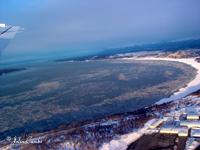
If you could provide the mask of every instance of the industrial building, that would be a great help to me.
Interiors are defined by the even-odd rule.
[[[196,121],[192,120],[185,120],[180,122],[180,126],[185,126],[189,128],[200,128],[200,120],[194,120]]]
[[[195,107],[190,107],[186,108],[187,121],[188,120],[199,120],[199,113],[196,109]]]
[[[179,136],[188,136],[188,128],[186,127],[180,127],[168,126],[164,126],[166,127],[162,127],[160,130],[160,133],[167,134],[177,134]]]
[[[158,129],[161,134],[175,134],[179,136],[185,137],[189,136],[194,137],[200,137],[200,126],[199,111],[194,107],[188,107],[183,110],[179,110],[174,112],[171,112],[167,114],[167,117],[163,117],[165,118],[155,120],[150,126],[151,129]]]
[[[162,119],[156,119],[149,127],[152,129],[154,129],[160,125],[162,123],[163,123],[164,120]]]
[[[200,128],[194,128],[192,129],[191,130],[191,137],[198,137],[199,139],[200,135]]]

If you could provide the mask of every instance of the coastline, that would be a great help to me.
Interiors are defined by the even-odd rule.
[[[180,89],[168,98],[161,99],[161,100],[153,104],[149,108],[145,108],[141,113],[126,114],[120,114],[98,120],[91,122],[90,121],[81,123],[75,125],[63,126],[57,129],[52,130],[40,133],[31,133],[30,135],[37,139],[37,138],[42,137],[43,141],[43,146],[48,146],[48,141],[51,140],[52,142],[51,146],[54,147],[70,147],[68,148],[83,146],[88,147],[91,143],[87,146],[87,141],[92,139],[95,148],[101,150],[109,150],[113,149],[118,150],[126,150],[130,144],[136,141],[141,138],[145,134],[152,134],[148,129],[150,124],[156,119],[156,115],[162,111],[163,114],[165,111],[173,109],[173,105],[182,100],[181,98],[177,98],[191,93],[200,89],[200,63],[197,62],[195,58],[174,59],[174,58],[149,57],[131,57],[129,58],[124,58],[122,59],[137,60],[150,60],[171,61],[184,63],[194,68],[196,73],[192,80],[188,82],[186,87]],[[2,146],[9,147],[9,141],[0,141],[0,149],[2,144]],[[96,138],[96,136],[103,137],[105,138],[104,142],[101,138]],[[77,146],[76,140],[82,141]],[[122,132],[122,127],[127,129]],[[147,117],[145,119],[144,117],[146,113]],[[157,106],[154,104],[162,104]],[[133,122],[137,122],[138,126]],[[178,100],[174,102],[173,100]],[[170,102],[166,104],[165,102]],[[148,117],[148,112],[150,114]],[[97,133],[94,135],[93,133]],[[143,120],[141,121],[137,120]],[[59,139],[59,141],[56,140]]]
[[[179,59],[171,58],[153,57],[144,57],[140,58],[136,57],[133,57],[129,58],[123,58],[123,60],[152,60],[169,61],[180,62],[189,65],[197,70],[197,73],[193,80],[192,80],[184,87],[180,89],[168,98],[164,98],[155,103],[156,104],[161,105],[165,103],[170,102],[177,100],[179,100],[199,90],[200,88],[200,63],[195,60],[195,58],[183,58]],[[139,139],[144,133],[148,133],[148,125],[155,119],[151,119],[145,123],[144,126],[135,131],[122,135],[117,139],[114,139],[107,143],[102,144],[102,146],[98,149],[103,150],[113,150],[111,149],[120,150],[126,150],[131,143]]]
[[[20,72],[21,71],[26,70],[26,68],[8,68],[4,69],[0,69],[0,77],[4,75],[9,74],[16,72]]]
[[[126,150],[130,144],[140,138],[143,134],[147,133],[147,130],[150,124],[154,121],[156,120],[152,119],[148,121],[147,121],[142,128],[139,129],[135,131],[128,133],[124,135],[121,135],[119,139],[115,139],[111,140],[109,143],[105,143],[98,149],[101,150]]]
[[[197,70],[197,73],[193,80],[192,80],[184,87],[180,89],[169,97],[165,98],[162,99],[155,103],[156,104],[161,104],[172,101],[177,100],[183,98],[192,93],[195,92],[200,89],[200,63],[199,63],[194,59],[196,58],[183,58],[179,59],[171,58],[153,57],[143,57],[141,58],[133,57],[131,58],[124,58],[122,59],[129,60],[152,60],[169,61],[178,62],[183,63],[189,65]]]

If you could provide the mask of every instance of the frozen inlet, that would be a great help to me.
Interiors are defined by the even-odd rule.
[[[5,24],[1,24],[0,22],[0,27],[3,28],[7,27],[6,26]]]

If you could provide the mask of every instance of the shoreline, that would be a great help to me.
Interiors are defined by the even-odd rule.
[[[136,58],[138,57],[134,57],[130,58],[123,58],[123,60],[152,60],[169,61],[180,62],[189,65],[197,70],[197,73],[193,80],[192,80],[184,87],[180,89],[169,97],[168,98],[164,98],[153,104],[152,105],[152,106],[157,104],[160,105],[165,104],[163,103],[171,102],[177,100],[179,100],[199,90],[200,88],[200,63],[199,63],[194,59],[196,58],[186,58],[182,59],[168,58],[150,57]],[[143,134],[147,132],[148,125],[155,119],[151,119],[145,123],[144,126],[135,131],[125,134],[120,136],[119,139],[114,139],[107,143],[102,144],[102,146],[98,149],[101,150],[109,150],[113,149],[118,150],[126,150],[128,147],[128,145],[140,138]]]
[[[196,75],[193,80],[190,81],[185,87],[181,88],[176,92],[169,97],[164,98],[156,102],[155,104],[161,104],[172,101],[180,99],[186,97],[186,96],[195,92],[200,89],[200,63],[199,63],[194,59],[196,58],[183,58],[179,59],[171,58],[153,57],[147,57],[139,58],[133,57],[131,58],[123,58],[123,60],[153,60],[166,61],[170,61],[183,63],[188,65],[196,69],[197,74]]]
[[[200,63],[197,62],[195,58],[178,59],[170,58],[146,57],[137,58],[130,57],[132,58],[122,58],[128,60],[159,60],[179,62],[184,63],[191,66],[191,67],[195,68],[196,72],[195,76],[187,83],[185,87],[180,89],[168,98],[164,98],[153,104],[148,108],[144,110],[154,110],[155,115],[151,114],[149,119],[147,116],[148,120],[144,122],[146,123],[140,122],[140,127],[134,126],[130,123],[133,121],[138,121],[134,118],[145,119],[146,118],[142,118],[142,114],[130,114],[128,115],[120,114],[106,118],[104,118],[92,122],[90,121],[75,125],[76,126],[63,126],[59,128],[47,131],[36,133],[30,133],[30,136],[33,136],[34,138],[43,137],[44,141],[43,145],[48,144],[47,140],[52,139],[52,141],[55,145],[59,144],[54,142],[54,139],[57,143],[56,139],[62,136],[67,138],[60,140],[60,146],[67,144],[68,147],[75,145],[73,140],[67,137],[76,137],[75,140],[82,140],[85,138],[87,142],[88,137],[93,137],[94,142],[95,138],[93,134],[94,131],[100,135],[104,136],[108,140],[110,136],[110,132],[106,132],[109,130],[108,129],[114,132],[112,136],[113,136],[111,140],[98,143],[98,137],[96,140],[97,145],[100,143],[101,145],[97,148],[100,150],[108,150],[112,149],[119,150],[126,150],[129,145],[141,137],[145,134],[149,134],[148,128],[151,123],[155,121],[156,115],[160,111],[173,108],[171,104],[174,103],[179,102],[179,100],[173,102],[174,98],[179,96],[181,97],[189,92],[193,93],[193,90],[197,91],[198,86],[200,90]],[[130,126],[126,126],[128,130],[127,130],[122,133],[121,130],[124,121]],[[2,141],[2,147],[10,146],[6,141]],[[156,104],[161,104],[158,109]],[[153,112],[153,111],[146,111],[146,115],[149,112]],[[80,134],[85,136],[79,138]],[[165,102],[169,102],[169,104],[164,104]],[[120,134],[118,133],[118,129],[120,129]],[[155,110],[155,106],[158,110]],[[171,101],[166,101],[166,99],[169,100]],[[141,112],[145,114],[144,111]],[[51,134],[54,133],[55,135]],[[108,133],[109,136],[107,137]]]
[[[4,75],[10,74],[13,73],[23,71],[28,69],[24,68],[6,68],[4,69],[0,69],[0,77]]]

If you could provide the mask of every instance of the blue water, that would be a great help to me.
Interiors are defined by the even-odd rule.
[[[55,50],[51,52],[44,52],[42,49],[41,52],[34,53],[28,52],[14,53],[10,53],[6,51],[2,53],[2,54],[0,57],[0,68],[13,67],[20,67],[25,66],[28,64],[37,64],[42,63],[59,59],[68,58],[72,58],[78,56],[80,57],[88,55],[94,54],[94,52],[83,50],[85,51],[75,51],[71,50],[63,51],[55,51]]]
[[[46,62],[34,64],[30,65],[27,70],[0,76],[0,133],[1,137],[12,134],[22,134],[27,132],[40,131],[54,128],[62,124],[91,119],[94,119],[108,115],[131,111],[150,105],[163,98],[169,96],[178,89],[183,86],[193,78],[195,74],[195,70],[189,66],[181,63],[172,62],[150,61],[90,61],[88,62],[64,62],[60,63]]]

